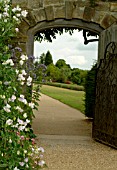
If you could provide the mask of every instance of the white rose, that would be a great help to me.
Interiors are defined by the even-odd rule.
[[[19,29],[17,28],[14,29],[16,30],[14,31],[19,32]]]
[[[28,13],[25,9],[24,11],[21,12],[21,15],[24,17],[26,17]]]
[[[7,125],[12,125],[13,121],[14,120],[8,119],[6,122]]]
[[[27,152],[27,150],[24,150],[25,155]]]
[[[2,19],[2,14],[0,14],[0,19]]]
[[[23,116],[25,118],[27,118],[27,113],[24,113]]]
[[[12,143],[12,140],[10,138],[9,143]]]
[[[22,75],[27,75],[26,71],[24,70],[22,70]]]
[[[8,104],[2,108],[4,109],[4,110],[9,113],[10,111],[11,113],[10,109],[12,107]]]
[[[35,104],[31,102],[30,104],[29,102],[29,106],[33,109],[35,105]]]
[[[20,65],[23,65],[25,63],[23,62],[25,61],[21,60],[19,61]]]
[[[20,14],[16,14],[17,17],[20,17],[22,15]]]
[[[20,155],[20,151],[17,151],[17,155]]]
[[[29,58],[25,55],[21,55],[20,59],[21,57],[21,61],[22,59],[23,61],[28,59]]]
[[[16,167],[14,169],[15,170],[21,170]]]

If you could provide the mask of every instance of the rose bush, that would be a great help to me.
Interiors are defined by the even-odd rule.
[[[38,104],[37,100],[39,97],[38,91],[39,87],[37,85],[32,96],[27,94],[27,90],[29,86],[31,90],[33,78],[33,73],[28,70],[28,66],[29,60],[27,56],[23,54],[21,49],[18,47],[13,47],[12,45],[13,37],[15,37],[19,31],[18,26],[20,23],[22,18],[27,16],[27,10],[22,11],[22,9],[17,5],[14,9],[12,6],[10,0],[0,0],[0,117],[1,115],[0,124],[0,168],[11,170],[39,169],[45,166],[45,163],[43,159],[43,154],[44,150],[42,147],[38,148],[35,143],[35,136],[31,127],[32,123],[33,116],[33,109],[37,109]]]

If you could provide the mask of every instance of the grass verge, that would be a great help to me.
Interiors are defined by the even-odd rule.
[[[84,112],[84,96],[85,92],[83,91],[78,91],[65,89],[51,86],[46,85],[42,85],[41,89],[41,93],[42,93],[53,98],[58,100],[65,104],[69,105],[69,106],[74,108],[82,112],[83,114]]]

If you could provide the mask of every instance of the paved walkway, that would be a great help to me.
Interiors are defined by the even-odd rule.
[[[48,170],[117,170],[117,151],[113,149],[102,144],[96,142],[91,138],[92,124],[83,114],[76,110],[62,103],[47,96],[43,95],[40,98],[39,107],[39,111],[35,111],[35,118],[33,122],[33,127],[34,131],[37,135],[37,144],[45,148],[45,160],[48,166]]]

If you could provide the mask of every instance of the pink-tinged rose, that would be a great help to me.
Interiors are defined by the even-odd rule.
[[[25,158],[24,161],[25,162],[27,163],[28,162],[28,158]]]
[[[20,166],[24,166],[26,164],[23,162],[19,162]]]
[[[22,139],[20,140],[25,140],[25,137],[23,136],[19,137]]]

